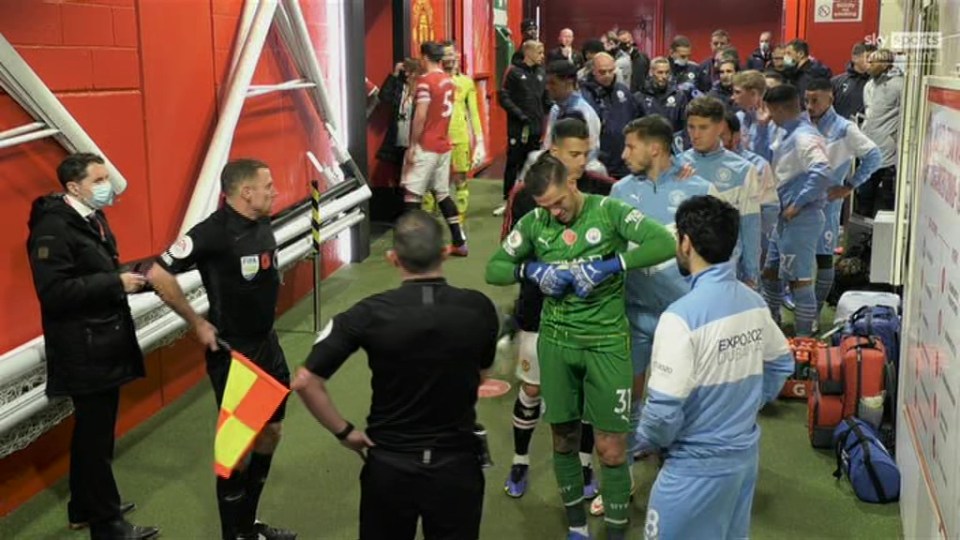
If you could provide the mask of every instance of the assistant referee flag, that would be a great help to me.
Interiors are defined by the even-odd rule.
[[[250,449],[259,433],[289,392],[289,389],[266,373],[243,355],[235,351],[231,351],[231,362],[218,420],[215,440],[214,457],[214,470],[219,477],[228,478],[241,460]]]

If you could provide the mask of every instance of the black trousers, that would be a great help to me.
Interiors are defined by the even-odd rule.
[[[895,195],[897,175],[895,165],[878,169],[867,181],[856,190],[856,200],[857,204],[855,210],[857,214],[873,219],[877,211],[884,210],[893,210],[895,206]]]
[[[360,540],[414,540],[418,519],[422,519],[425,540],[478,540],[485,482],[478,456],[474,451],[445,452],[440,450],[429,453],[400,453],[374,448],[369,451],[367,461],[361,472]]]
[[[120,518],[120,496],[112,470],[112,462],[114,454],[115,428],[118,409],[119,387],[92,394],[71,396],[74,406],[74,429],[71,444],[69,484],[71,495],[68,510],[71,523],[87,521],[93,524]]]
[[[516,180],[523,167],[530,152],[537,150],[541,144],[539,138],[531,137],[525,145],[519,138],[510,137],[508,141],[507,159],[504,172],[503,193],[503,199],[507,200],[509,194],[516,182]]]

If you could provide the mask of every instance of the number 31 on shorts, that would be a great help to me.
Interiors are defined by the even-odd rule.
[[[632,389],[628,388],[628,389],[616,389],[617,397],[617,403],[614,409],[614,413],[629,421],[629,412],[631,404]]]

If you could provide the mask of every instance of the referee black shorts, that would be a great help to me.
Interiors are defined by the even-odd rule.
[[[246,342],[239,340],[226,340],[232,349],[242,354],[283,385],[289,388],[291,380],[290,372],[276,332],[272,331],[267,337],[261,340]],[[207,371],[215,394],[218,410],[221,405],[229,373],[230,357],[227,351],[221,349],[217,351],[206,350]],[[268,422],[272,423],[281,422],[285,417],[285,413],[287,401],[285,397]]]

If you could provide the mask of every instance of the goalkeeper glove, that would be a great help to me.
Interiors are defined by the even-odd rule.
[[[472,159],[471,168],[474,169],[478,167],[484,163],[486,159],[486,155],[484,147],[484,143],[483,139],[478,139],[474,149]]]
[[[518,273],[520,277],[537,284],[543,294],[547,296],[558,298],[564,295],[567,289],[573,282],[573,277],[570,270],[556,265],[539,262],[530,262],[520,265]]]
[[[585,298],[590,295],[595,287],[610,277],[624,271],[625,265],[620,254],[611,259],[586,263],[576,264],[570,269],[574,279],[575,292],[578,297]]]

